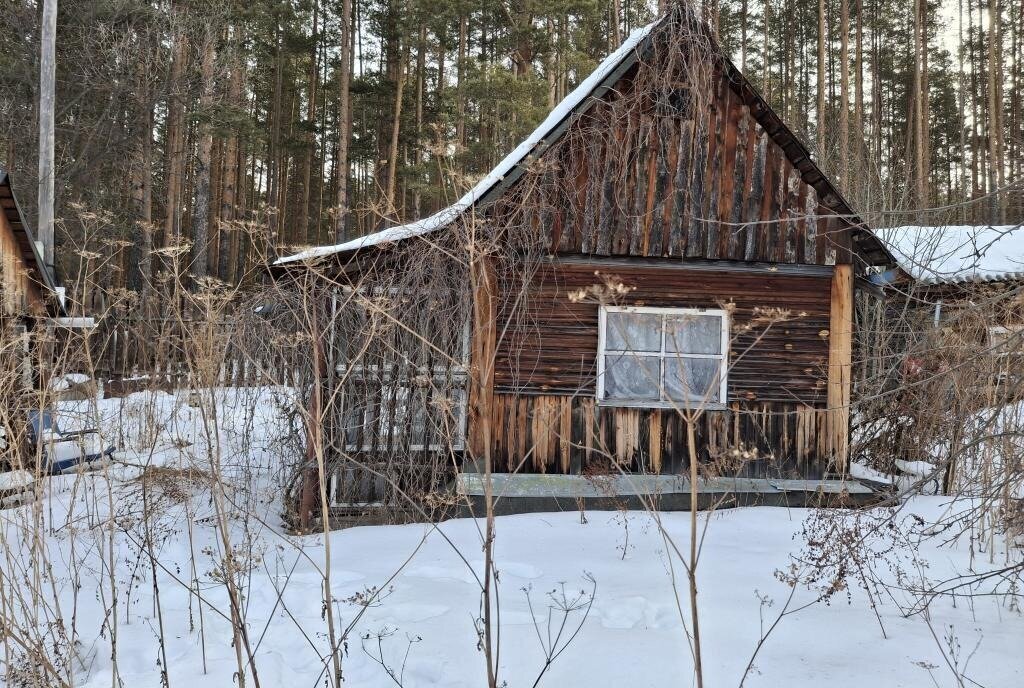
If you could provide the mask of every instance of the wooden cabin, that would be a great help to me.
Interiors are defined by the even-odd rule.
[[[26,326],[51,312],[55,303],[56,286],[51,275],[44,265],[40,250],[35,241],[15,196],[9,175],[0,169],[0,267],[0,296],[3,318],[14,320]]]
[[[31,388],[40,381],[40,371],[34,366],[39,357],[33,347],[37,345],[29,333],[52,322],[54,317],[62,314],[56,283],[44,264],[42,253],[20,208],[12,187],[10,176],[0,169],[0,339],[4,342],[5,352],[0,368],[0,375],[13,375],[24,388]],[[7,395],[17,390],[6,389],[0,402],[10,406],[17,404]],[[11,349],[20,350],[20,356],[10,355]]]
[[[271,265],[273,278],[307,314],[300,320],[314,351],[310,402],[323,420],[308,437],[323,453],[332,508],[391,503],[390,492],[421,496],[463,473],[483,470],[510,475],[687,475],[687,423],[695,427],[696,448],[707,475],[768,481],[844,478],[848,462],[855,294],[894,260],[887,249],[861,221],[804,146],[714,43],[704,25],[678,11],[635,32],[559,105],[535,132],[455,204],[427,218],[336,245],[307,249]],[[317,476],[313,449],[296,493],[300,522],[310,513]]]
[[[1021,387],[1024,364],[1024,225],[940,225],[936,226],[902,226],[879,230],[879,235],[889,246],[900,267],[891,285],[892,301],[909,303],[920,338],[925,340],[922,353],[908,348],[909,368],[923,372],[953,367],[963,370],[966,376],[997,383],[1016,398],[1024,394],[1024,390],[1005,389]]]

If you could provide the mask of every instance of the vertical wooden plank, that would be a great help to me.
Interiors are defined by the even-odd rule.
[[[730,250],[737,227],[731,224],[734,201],[735,174],[738,167],[742,170],[742,163],[737,157],[744,148],[739,139],[740,109],[739,102],[730,89],[726,87],[725,91],[728,96],[722,107],[726,107],[727,117],[724,121],[724,132],[721,133],[723,149],[720,157],[718,206],[717,215],[719,225],[717,245],[713,249],[715,258],[731,258]],[[723,128],[720,124],[719,129]]]
[[[724,105],[719,97],[709,110],[708,117],[708,146],[707,163],[704,171],[706,178],[710,183],[706,189],[701,207],[701,214],[705,221],[703,225],[703,237],[702,256],[708,258],[718,258],[718,239],[719,231],[718,218],[719,188],[721,180],[723,137],[722,124],[727,121],[725,113],[718,110]]]
[[[586,399],[582,401],[583,413],[583,420],[585,452],[585,460],[584,465],[588,467],[592,463],[595,446],[594,440],[596,431],[595,402],[593,399]]]
[[[558,434],[559,450],[559,457],[560,461],[559,468],[562,473],[569,473],[571,466],[572,424],[572,397],[566,396],[558,397],[558,412],[559,430]]]
[[[795,220],[793,212],[798,186],[800,182],[799,176],[795,168],[786,160],[783,164],[783,175],[781,192],[780,215],[782,232],[780,236],[781,243],[779,261],[786,263],[796,263],[796,233]]]
[[[621,224],[616,200],[617,190],[621,183],[621,168],[618,156],[623,147],[623,133],[618,127],[605,134],[605,142],[603,172],[600,184],[600,208],[597,226],[597,237],[595,243],[595,252],[600,255],[607,255],[616,251],[613,234]],[[627,146],[629,139],[625,139]]]
[[[778,184],[777,171],[779,164],[776,146],[772,145],[767,148],[765,161],[764,180],[759,219],[761,223],[755,253],[755,260],[772,261],[772,249],[777,241],[778,231],[777,227],[778,221],[777,206],[773,202]]]
[[[550,397],[544,396],[533,397],[533,414],[531,420],[531,431],[533,459],[533,464],[536,470],[541,473],[546,473],[548,464],[553,457],[549,453],[551,426],[548,410],[550,403]]]
[[[598,239],[597,230],[597,214],[599,207],[601,184],[597,181],[601,179],[602,167],[602,157],[599,151],[595,151],[592,147],[586,147],[585,152],[585,157],[587,173],[583,183],[586,190],[586,197],[583,208],[581,234],[581,250],[585,253],[589,253],[595,250],[595,244]]]
[[[694,137],[694,152],[691,166],[689,202],[688,206],[690,219],[686,247],[686,257],[702,257],[704,253],[704,241],[705,229],[703,211],[705,191],[704,187],[708,155],[709,135],[707,128],[707,113],[695,113],[696,127]]]
[[[568,154],[569,162],[570,178],[574,180],[568,191],[572,210],[570,224],[566,226],[563,232],[563,241],[559,249],[568,252],[574,252],[581,249],[583,232],[583,224],[580,220],[585,214],[587,179],[587,156],[580,151],[577,146],[566,146],[569,150]]]
[[[743,216],[745,197],[747,186],[746,182],[748,171],[748,153],[750,141],[750,119],[747,113],[747,106],[739,106],[736,123],[736,133],[735,160],[733,177],[731,182],[732,188],[732,195],[728,202],[729,206],[728,214],[722,216],[730,222],[728,230],[729,242],[723,257],[732,260],[743,260],[746,241],[746,227],[741,226]]]
[[[662,469],[663,416],[664,412],[657,409],[651,411],[649,419],[649,444],[648,451],[650,459],[650,467],[652,472],[657,473],[661,473]]]
[[[649,218],[647,213],[650,181],[651,143],[653,127],[652,117],[642,116],[636,143],[636,156],[633,164],[628,168],[629,176],[619,182],[632,188],[632,205],[627,207],[628,219],[627,224],[628,236],[622,237],[623,241],[616,248],[615,253],[620,254],[643,255],[642,247],[644,231]]]
[[[479,257],[471,263],[474,284],[469,379],[469,422],[468,435],[470,452],[473,458],[489,460],[492,447],[492,417],[491,408],[494,391],[494,370],[496,339],[496,322],[498,289],[493,261],[488,257]]]
[[[757,258],[758,237],[764,230],[764,225],[760,224],[760,210],[764,192],[764,178],[766,166],[767,143],[768,139],[767,135],[759,126],[754,124],[757,135],[757,141],[751,168],[750,185],[744,212],[744,220],[750,223],[747,228],[744,258],[749,261]]]
[[[829,346],[829,370],[827,400],[829,415],[829,433],[831,454],[835,467],[844,474],[848,464],[851,376],[852,366],[853,299],[853,270],[850,264],[835,265],[831,291]]]
[[[805,250],[805,240],[808,222],[805,212],[806,205],[807,187],[802,181],[797,173],[796,197],[790,212],[793,217],[795,232],[795,262],[800,263],[806,263]]]
[[[530,453],[531,445],[530,435],[529,437],[531,405],[529,397],[519,397],[517,401],[517,441],[515,455],[515,462],[517,466],[526,459]]]
[[[694,124],[692,119],[686,119],[681,122],[676,159],[675,175],[673,184],[674,188],[674,198],[670,223],[670,233],[668,254],[674,256],[681,256],[686,254],[686,244],[690,221],[689,214],[690,165],[693,152],[693,134]]]
[[[674,168],[674,156],[677,149],[675,140],[678,130],[673,119],[663,116],[658,125],[658,153],[656,163],[656,181],[654,195],[654,206],[650,223],[650,240],[648,244],[646,254],[650,256],[661,256],[665,251],[666,219],[673,200],[670,186],[671,172]]]
[[[817,219],[815,215],[817,204],[817,193],[809,184],[806,188],[806,195],[803,207],[803,212],[805,216],[804,241],[804,246],[803,259],[805,263],[817,263],[816,239],[817,235]]]

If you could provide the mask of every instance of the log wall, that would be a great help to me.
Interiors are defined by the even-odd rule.
[[[0,213],[0,285],[2,285],[2,301],[0,307],[5,315],[38,315],[44,312],[45,307],[43,295],[39,286],[31,277],[21,254],[21,250],[9,222],[2,211]]]
[[[733,310],[727,409],[704,412],[698,427],[698,445],[704,460],[723,462],[723,473],[753,476],[819,477],[829,470],[829,418],[826,406],[829,354],[831,269],[797,273],[767,266],[686,265],[677,261],[644,262],[562,258],[544,267],[524,294],[514,286],[511,272],[504,281],[496,319],[497,343],[490,419],[495,471],[581,472],[615,463],[628,470],[674,472],[686,469],[685,424],[676,410],[609,407],[595,402],[599,304],[593,299],[576,299],[581,289],[612,279],[628,288],[615,305],[726,308]],[[783,308],[787,316],[783,322],[763,323],[763,309]]]
[[[494,381],[496,392],[532,394],[595,394],[599,304],[594,299],[574,300],[574,294],[609,278],[624,285],[629,291],[615,301],[615,305],[733,309],[731,321],[733,331],[728,386],[728,401],[764,401],[820,405],[825,402],[829,345],[831,275],[784,274],[769,268],[754,272],[740,266],[694,269],[678,262],[638,263],[592,259],[576,262],[555,261],[540,271],[526,298],[518,298],[518,288],[506,281],[499,307],[497,329],[502,335],[497,348]],[[771,323],[765,309],[783,309],[786,321]]]

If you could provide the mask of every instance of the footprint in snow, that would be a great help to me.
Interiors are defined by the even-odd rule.
[[[610,629],[631,629],[635,628],[656,629],[677,625],[679,616],[669,606],[653,604],[641,596],[614,598],[607,601],[599,601],[595,604],[594,612],[603,627]]]
[[[420,622],[441,616],[447,613],[450,609],[448,606],[431,604],[415,603],[398,603],[385,606],[385,614],[396,621],[403,623],[411,623]]]
[[[431,565],[420,565],[408,568],[403,572],[403,576],[421,578],[432,580],[453,580],[467,583],[476,584],[476,580],[467,567],[463,566],[454,567]]]
[[[526,563],[505,561],[498,560],[495,565],[500,577],[514,576],[518,578],[529,579],[536,579],[542,576],[543,572],[540,568]],[[483,571],[484,563],[481,559],[473,562],[474,569],[478,571]]]

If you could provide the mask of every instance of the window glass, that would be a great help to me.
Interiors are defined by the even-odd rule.
[[[661,315],[655,314],[620,312],[607,312],[606,317],[606,342],[605,346],[607,350],[648,352],[659,352],[661,348]]]
[[[644,357],[625,354],[611,354],[606,357],[605,370],[604,398],[627,400],[648,400],[657,401],[660,397],[659,370],[659,357]]]
[[[720,404],[725,401],[723,392],[727,352],[723,347],[723,338],[728,326],[727,317],[724,311],[638,307],[629,309],[606,307],[604,311],[604,330],[599,358],[600,373],[598,387],[600,401],[641,406],[669,407],[677,403],[697,404],[701,403]]]
[[[713,315],[691,314],[669,315],[666,320],[666,352],[673,352],[695,354],[720,354],[721,350],[722,328],[722,317]]]
[[[721,360],[717,358],[666,358],[665,363],[665,391],[668,398],[674,401],[689,401],[714,403],[719,402],[719,373]]]

